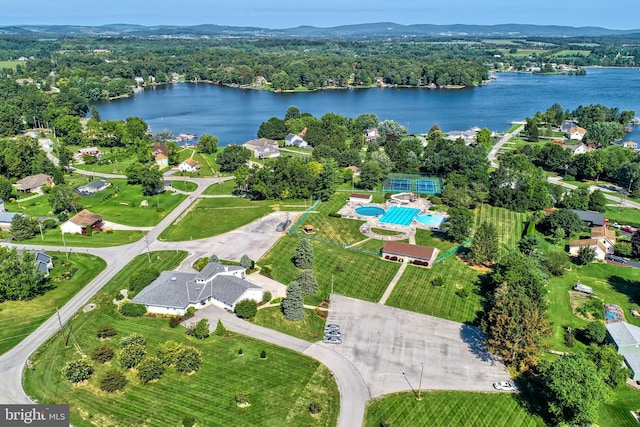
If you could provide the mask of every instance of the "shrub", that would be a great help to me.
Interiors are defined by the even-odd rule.
[[[145,337],[138,333],[133,333],[129,335],[126,335],[128,336],[122,338],[120,342],[120,347],[123,348],[134,345],[140,345],[145,346],[146,342]]]
[[[271,277],[272,273],[272,267],[270,266],[265,266],[261,268],[260,273],[265,276],[267,277]]]
[[[183,350],[184,346],[174,341],[164,341],[159,347],[156,354],[161,363],[166,366],[171,366],[175,364],[179,354]]]
[[[197,270],[198,271],[202,271],[203,268],[208,264],[209,260],[209,258],[208,257],[204,257],[196,260],[193,265],[193,268]]]
[[[114,298],[116,301],[120,301],[124,299],[124,295],[119,291],[118,291],[115,296]]]
[[[113,369],[106,372],[102,377],[99,382],[99,388],[106,392],[114,392],[122,389],[126,386],[127,380],[124,374],[120,371],[116,369]]]
[[[119,363],[122,368],[129,369],[136,367],[144,358],[146,354],[145,346],[139,344],[135,344],[126,347],[121,350],[120,355]]]
[[[245,393],[237,393],[234,397],[237,406],[242,407],[246,407],[250,405],[247,394]]]
[[[465,288],[460,288],[455,292],[458,297],[465,299],[469,297],[469,291]]]
[[[430,201],[435,205],[441,205],[442,203],[442,199],[440,197],[436,196],[432,196],[428,198],[430,199]]]
[[[209,323],[207,319],[202,319],[193,326],[188,329],[188,334],[198,339],[202,340],[208,338],[210,333],[210,328]]]
[[[278,298],[274,298],[271,302],[273,304],[281,303],[284,299],[284,297],[276,297]]]
[[[574,335],[571,329],[569,328],[565,331],[564,336],[564,341],[566,346],[572,348],[574,345]]]
[[[153,357],[146,357],[138,366],[137,369],[138,370],[137,375],[138,379],[144,383],[147,383],[153,380],[159,379],[163,375],[165,368],[159,358]]]
[[[266,351],[264,350],[262,350],[260,354],[260,358],[262,359],[266,359],[267,358]]]
[[[188,307],[185,316],[187,318],[189,318],[194,316],[196,309],[193,307]]]
[[[130,276],[128,283],[128,289],[133,292],[137,293],[139,292],[155,280],[160,274],[154,269],[146,268],[137,271]]]
[[[214,333],[217,336],[223,336],[227,334],[228,332],[224,326],[220,319],[218,319],[217,325],[215,330]]]
[[[198,371],[201,365],[202,361],[202,356],[201,352],[193,347],[187,346],[182,349],[178,354],[176,359],[175,366],[177,371],[183,373],[189,373]]]
[[[196,421],[195,417],[194,417],[191,415],[185,415],[182,420],[182,426],[185,427],[192,427],[195,425]]]
[[[596,298],[591,298],[586,301],[576,308],[576,311],[583,316],[587,318],[592,317],[600,320],[604,319],[604,306],[602,301]]]
[[[180,325],[181,319],[181,318],[177,316],[173,316],[169,318],[169,324],[170,328],[175,328]]]
[[[444,279],[442,276],[438,276],[434,278],[431,281],[432,286],[439,287],[445,286],[444,285]]]
[[[271,300],[272,296],[271,292],[267,291],[266,290],[263,294],[262,301],[263,303],[267,303]]]
[[[243,255],[241,258],[240,262],[240,266],[246,269],[246,270],[250,270],[253,269],[254,265],[255,264],[253,260],[250,259],[247,255]]]
[[[257,312],[257,302],[248,298],[237,303],[235,307],[235,312],[238,317],[245,318],[251,318],[255,316]]]
[[[594,321],[589,323],[583,330],[583,334],[588,343],[602,344],[605,341],[607,332],[606,327],[602,322],[598,321]]]
[[[327,215],[330,217],[337,218],[342,218],[342,215],[336,212],[331,212]]]
[[[116,336],[118,332],[117,331],[113,326],[109,325],[103,325],[105,324],[98,326],[98,330],[96,336],[99,338],[107,338],[111,337]]]
[[[241,347],[238,352],[238,356],[239,354],[240,356],[244,354],[243,351],[243,350]]]
[[[145,306],[140,304],[136,304],[128,302],[125,302],[119,305],[119,310],[122,315],[129,317],[140,317],[145,315],[147,311]]]
[[[317,414],[321,412],[321,408],[319,404],[316,402],[312,402],[309,406],[309,412],[312,414]]]
[[[105,363],[109,361],[114,357],[115,353],[113,349],[105,344],[101,344],[94,348],[91,354],[91,359],[99,363]]]
[[[63,367],[62,372],[65,378],[72,383],[76,383],[87,380],[90,378],[94,371],[94,369],[89,362],[83,359],[78,360],[70,361]]]
[[[57,226],[57,222],[53,219],[49,218],[51,219],[47,219],[42,222],[42,225],[44,229],[55,229]]]

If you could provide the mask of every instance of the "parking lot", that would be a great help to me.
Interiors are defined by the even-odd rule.
[[[327,323],[339,323],[341,332],[341,344],[322,344],[341,354],[352,363],[362,376],[373,397],[399,391],[417,389],[420,383],[421,368],[423,368],[421,389],[480,391],[494,391],[492,384],[497,381],[507,381],[509,377],[505,367],[500,361],[495,359],[482,348],[482,333],[475,327],[381,305],[335,295],[331,299]]]

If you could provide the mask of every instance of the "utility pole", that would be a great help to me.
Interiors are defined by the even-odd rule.
[[[69,258],[68,251],[67,252],[66,242],[64,237],[64,233],[61,229],[61,234],[64,247],[65,254],[67,259]]]
[[[423,361],[421,364],[421,372],[420,377],[418,390],[417,399],[419,402],[421,399],[421,384],[423,375],[424,363]]]
[[[145,235],[145,240],[147,248],[148,262],[151,263],[151,257],[149,247],[148,235],[149,234]]]

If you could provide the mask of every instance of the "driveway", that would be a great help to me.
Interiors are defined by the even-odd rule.
[[[421,389],[480,391],[493,391],[492,382],[508,380],[509,376],[503,363],[485,352],[482,346],[482,334],[478,328],[446,320],[389,307],[382,305],[334,295],[331,299],[327,323],[339,323],[342,334],[342,345],[320,344],[329,347],[351,362],[367,384],[372,398],[395,392],[419,388],[422,363],[424,367]]]

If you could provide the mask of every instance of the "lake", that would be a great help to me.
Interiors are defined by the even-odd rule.
[[[599,104],[624,110],[633,110],[640,116],[640,70],[636,68],[589,68],[586,76],[540,75],[521,73],[497,73],[497,79],[484,86],[463,89],[385,88],[336,90],[290,93],[276,93],[257,90],[232,88],[210,84],[179,83],[147,89],[131,97],[96,104],[103,119],[122,119],[135,115],[146,121],[154,132],[169,130],[176,134],[185,133],[201,135],[206,133],[218,136],[222,147],[231,143],[240,144],[254,138],[261,123],[274,116],[283,118],[288,107],[293,105],[318,117],[331,111],[351,118],[363,113],[374,113],[382,120],[393,120],[407,127],[410,133],[425,133],[436,123],[443,131],[462,130],[477,126],[500,132],[507,130],[511,121],[522,120],[548,108],[557,101],[565,110],[572,110],[580,105]],[[636,126],[626,139],[640,140],[640,126]]]

